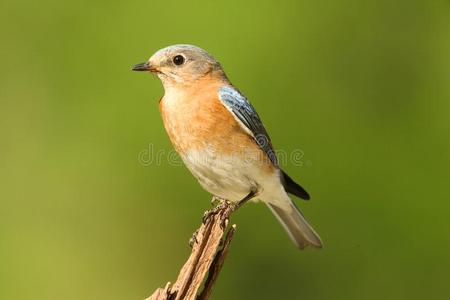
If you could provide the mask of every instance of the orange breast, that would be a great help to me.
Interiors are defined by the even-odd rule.
[[[182,155],[189,151],[198,151],[207,148],[222,155],[239,155],[246,159],[250,159],[254,161],[263,162],[263,166],[267,169],[274,170],[273,166],[268,160],[267,156],[254,141],[253,137],[248,134],[236,120],[234,117],[220,101],[218,91],[221,86],[223,86],[223,82],[211,80],[207,78],[200,81],[195,85],[175,91],[168,91],[159,104],[164,124],[174,148]]]

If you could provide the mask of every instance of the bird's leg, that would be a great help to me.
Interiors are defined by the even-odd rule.
[[[252,189],[248,195],[247,195],[242,199],[236,203],[232,203],[225,199],[215,196],[213,196],[211,203],[218,202],[216,206],[209,210],[205,211],[203,218],[203,223],[206,223],[207,219],[216,214],[221,210],[227,207],[227,206],[231,206],[231,212],[235,211],[248,201],[253,198],[257,195],[257,191],[256,189]]]
[[[234,210],[236,210],[242,206],[244,204],[256,196],[257,192],[256,190],[251,190],[249,194],[245,196],[245,197],[235,204]]]
[[[209,210],[205,211],[203,218],[203,223],[206,223],[207,219],[216,214],[221,210],[225,208],[225,207],[229,205],[229,202],[226,200],[222,198],[215,196],[213,196],[212,203],[218,202],[218,204],[216,206]]]
[[[249,193],[249,194],[244,197],[244,198],[237,202],[230,203],[229,201],[225,201],[225,203],[223,204],[221,204],[222,208],[225,208],[226,206],[230,206],[230,209],[227,214],[226,218],[222,224],[221,225],[222,229],[225,229],[226,227],[227,222],[226,221],[230,215],[230,214],[234,212],[248,201],[255,197],[257,195],[257,191],[256,189],[252,189]]]
[[[213,206],[218,205],[222,202],[226,201],[226,200],[217,196],[213,195],[211,201],[211,205]]]

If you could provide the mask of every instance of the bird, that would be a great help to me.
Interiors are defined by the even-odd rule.
[[[305,200],[310,199],[310,195],[280,168],[271,140],[257,112],[247,98],[236,88],[231,83],[219,62],[205,50],[197,46],[185,44],[178,44],[163,48],[154,53],[146,62],[133,65],[132,70],[154,73],[161,80],[164,90],[164,96],[160,99],[159,106],[164,126],[173,146],[180,156],[185,165],[204,189],[213,195],[213,199],[223,199],[239,205],[249,200],[264,202],[282,225],[295,245],[300,249],[307,247],[322,248],[323,244],[321,239],[291,199],[289,193]]]

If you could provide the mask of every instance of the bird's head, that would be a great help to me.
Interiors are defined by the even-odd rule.
[[[207,75],[216,76],[221,79],[226,79],[225,75],[219,63],[210,55],[204,50],[198,47],[191,45],[174,45],[162,49],[156,52],[147,62],[138,64],[133,67],[132,70],[137,71],[148,71],[157,75],[162,81],[165,86],[183,84],[189,84]]]

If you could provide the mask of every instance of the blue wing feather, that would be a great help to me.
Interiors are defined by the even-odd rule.
[[[248,100],[236,89],[230,86],[226,86],[219,89],[219,97],[222,102],[244,125],[252,134],[256,142],[259,146],[267,155],[272,163],[276,166],[278,166],[277,158],[272,147],[271,141],[265,128],[256,111]]]
[[[273,164],[278,167],[277,159],[268,134],[259,117],[256,111],[248,100],[236,89],[230,86],[224,86],[219,91],[219,97],[222,102],[241,122],[251,133],[256,142],[259,146],[267,155]],[[306,200],[310,199],[309,194],[298,184],[293,180],[283,171],[281,171],[281,179],[284,187],[287,192]]]

